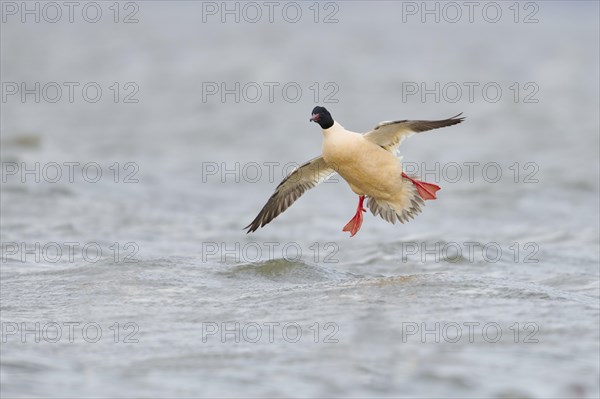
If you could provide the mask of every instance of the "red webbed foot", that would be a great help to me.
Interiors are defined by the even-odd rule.
[[[410,177],[403,172],[402,173],[402,177],[406,178],[412,182],[416,187],[419,194],[423,200],[432,200],[436,199],[436,192],[442,189],[438,185],[417,180]]]
[[[345,225],[342,231],[346,232],[350,232],[352,237],[360,230],[363,221],[363,217],[362,213],[367,211],[363,207],[364,196],[359,196],[359,202],[355,216]]]

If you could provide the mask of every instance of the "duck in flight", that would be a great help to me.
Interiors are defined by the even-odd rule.
[[[454,125],[464,121],[460,114],[447,119],[430,121],[424,120],[409,120],[382,122],[369,132],[364,134],[349,131],[333,119],[329,111],[323,107],[318,106],[313,109],[310,120],[319,124],[323,132],[322,155],[314,158],[302,165],[284,179],[252,222],[244,228],[250,233],[267,224],[290,206],[304,193],[337,173],[348,183],[353,192],[359,196],[357,211],[353,218],[344,226],[343,231],[348,232],[353,236],[359,231],[363,221],[363,201],[368,198],[367,206],[374,216],[378,215],[390,223],[407,222],[420,212],[425,200],[434,200],[440,187],[434,184],[421,181],[404,173],[400,160],[396,155],[397,150],[403,140],[416,133]]]

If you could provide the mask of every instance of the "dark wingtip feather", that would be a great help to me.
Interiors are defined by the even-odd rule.
[[[242,229],[243,230],[249,230],[245,233],[247,234],[251,233],[257,230],[256,224],[257,218],[254,219],[254,220]]]
[[[255,232],[258,228],[260,226],[256,226],[256,221],[254,221],[248,225],[241,230],[247,230],[246,233],[247,234]]]
[[[464,113],[462,112],[458,114],[447,119],[450,120],[456,120],[458,124],[466,119],[466,117],[459,117]]]
[[[426,120],[410,121],[409,123],[412,130],[416,132],[421,132],[441,128],[455,125],[462,122],[466,117],[460,117],[462,113],[456,115],[447,119],[430,121]]]

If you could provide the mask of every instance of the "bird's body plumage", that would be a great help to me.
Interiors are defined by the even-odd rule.
[[[378,145],[367,139],[364,135],[348,131],[337,123],[329,129],[323,131],[322,158],[338,173],[344,178],[356,194],[388,199],[394,195],[392,190],[401,183],[401,165],[398,158]]]
[[[322,156],[313,159],[300,167],[283,180],[255,219],[247,226],[248,232],[252,232],[265,225],[286,209],[307,190],[317,185],[336,172],[348,183],[350,187],[361,199],[355,222],[357,226],[350,230],[347,225],[344,230],[349,231],[354,235],[362,223],[362,198],[368,197],[367,206],[375,216],[379,215],[387,221],[393,223],[397,220],[403,223],[408,221],[421,211],[424,199],[435,199],[435,191],[439,190],[438,186],[413,179],[403,173],[400,160],[396,155],[397,150],[403,139],[419,132],[453,125],[461,122],[465,118],[457,118],[460,114],[448,119],[435,121],[408,121],[382,122],[365,135],[349,131],[332,119],[328,111],[321,107],[316,107],[315,110],[325,110],[316,114],[313,110],[313,117],[323,128]]]

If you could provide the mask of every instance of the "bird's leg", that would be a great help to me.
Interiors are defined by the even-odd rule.
[[[403,172],[401,176],[411,181],[416,187],[419,194],[423,200],[432,200],[436,199],[436,192],[441,189],[438,185],[417,180],[410,177]]]
[[[364,195],[359,197],[359,202],[355,216],[344,226],[343,231],[346,232],[346,231],[351,233],[351,237],[357,233],[361,227],[363,221],[363,217],[362,212],[366,212],[366,209],[363,209]]]

